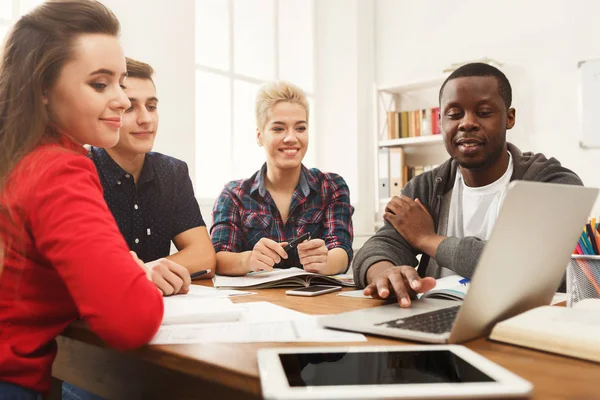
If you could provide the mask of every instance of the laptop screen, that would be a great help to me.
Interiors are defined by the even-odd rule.
[[[494,382],[494,380],[452,352],[443,350],[430,351],[375,352],[303,353],[280,354],[279,357],[286,375],[290,387],[357,385],[415,384],[436,383],[455,383]]]

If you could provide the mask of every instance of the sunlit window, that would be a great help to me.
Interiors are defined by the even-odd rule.
[[[299,86],[307,92],[311,109],[311,137],[315,134],[314,94],[314,4],[312,0],[196,0],[196,194],[203,205],[210,206],[222,189],[224,184],[230,180],[247,178],[260,168],[265,159],[264,150],[256,145],[256,127],[254,111],[254,100],[258,87],[264,82],[275,79],[285,79]],[[308,166],[314,165],[315,153],[310,145],[303,163]]]

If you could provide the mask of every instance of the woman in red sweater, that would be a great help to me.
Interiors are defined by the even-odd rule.
[[[0,245],[3,258],[0,263],[0,399],[36,399],[49,392],[52,363],[56,352],[55,338],[75,319],[80,318],[109,345],[117,349],[132,349],[146,344],[156,332],[162,319],[163,303],[160,292],[148,278],[144,267],[134,260],[103,198],[101,186],[93,162],[85,156],[84,143],[99,147],[111,147],[118,142],[122,114],[131,104],[122,89],[126,71],[125,59],[118,38],[119,24],[114,14],[98,2],[90,0],[45,2],[18,21],[6,40],[0,67]]]

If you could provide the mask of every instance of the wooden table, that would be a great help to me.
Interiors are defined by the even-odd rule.
[[[258,349],[268,347],[313,346],[331,346],[331,343],[305,343],[200,344],[188,345],[152,345],[132,352],[120,353],[108,348],[81,323],[77,322],[71,325],[58,340],[58,354],[53,367],[53,376],[98,394],[106,398],[125,399],[261,399],[261,392],[256,355]],[[466,343],[466,346],[534,384],[534,399],[600,399],[600,365],[594,363],[492,342],[484,338]],[[321,315],[377,306],[382,303],[376,300],[340,297],[336,293],[310,298],[284,295],[285,289],[265,289],[256,295],[234,298],[235,303],[259,301],[266,301],[298,311],[310,314]],[[388,345],[411,344],[403,341],[367,336],[369,341],[350,345]]]

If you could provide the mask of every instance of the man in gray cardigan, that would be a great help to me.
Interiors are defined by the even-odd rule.
[[[384,215],[384,225],[363,247],[356,255],[353,265],[355,283],[360,287],[365,287],[365,294],[384,299],[394,292],[401,307],[408,307],[415,292],[425,292],[435,286],[435,279],[452,274],[457,274],[467,278],[471,277],[496,219],[509,182],[513,180],[522,180],[582,185],[580,178],[573,172],[565,168],[554,158],[547,159],[543,154],[523,153],[515,146],[506,142],[506,130],[513,128],[515,121],[515,109],[511,107],[512,94],[509,81],[501,71],[487,64],[473,63],[459,68],[448,77],[440,89],[440,126],[446,149],[451,158],[433,170],[415,177],[403,188],[401,197],[393,197],[386,207]],[[416,260],[421,253],[421,261]]]

